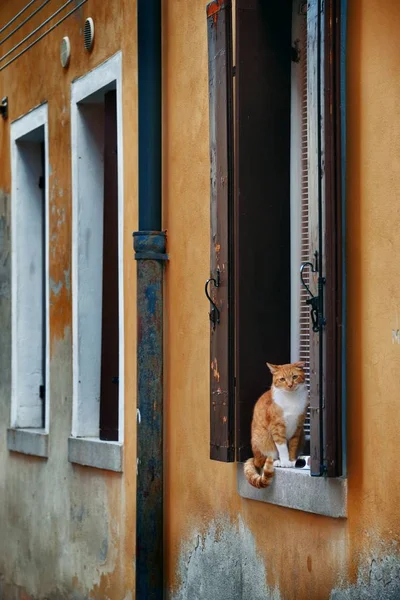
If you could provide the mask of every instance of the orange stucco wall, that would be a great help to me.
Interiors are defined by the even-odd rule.
[[[135,303],[125,302],[126,393],[129,398],[125,411],[125,461],[123,474],[72,465],[67,459],[67,440],[71,432],[72,382],[71,213],[71,154],[70,99],[71,81],[87,72],[121,49],[123,57],[124,187],[125,191],[124,265],[126,298],[135,298],[136,276],[131,234],[137,227],[137,143],[136,2],[121,0],[110,2],[90,0],[86,4],[29,51],[0,73],[0,93],[9,99],[9,119],[0,123],[0,149],[1,153],[0,190],[9,198],[11,186],[10,159],[10,122],[47,100],[49,113],[50,269],[50,363],[51,396],[48,461],[11,453],[6,450],[6,429],[9,425],[9,359],[3,362],[1,399],[0,502],[0,597],[17,598],[17,589],[25,599],[30,598],[132,598],[134,593],[135,494],[136,469],[135,408],[136,380],[136,310]],[[58,2],[51,2],[2,47],[2,55],[62,5]],[[83,41],[83,24],[87,16],[93,17],[95,24],[95,43],[92,53],[85,52]],[[0,23],[4,24],[28,3],[23,0],[0,3]],[[69,68],[65,70],[60,65],[60,41],[65,34],[71,38],[71,59]],[[72,9],[71,3],[52,23]],[[3,330],[0,336],[3,347],[6,338]]]
[[[207,554],[210,535],[220,542],[220,555],[247,551],[244,545],[233,541],[248,530],[254,538],[256,553],[264,563],[269,594],[278,589],[283,599],[326,599],[334,588],[345,588],[360,579],[356,593],[362,594],[364,568],[383,569],[386,560],[395,560],[400,527],[398,518],[400,487],[397,469],[400,345],[392,343],[392,329],[397,329],[400,298],[399,236],[400,132],[398,59],[395,51],[400,9],[397,3],[387,0],[378,4],[370,0],[349,3],[348,42],[348,256],[348,520],[339,520],[307,514],[240,498],[236,490],[236,466],[211,462],[208,457],[209,424],[208,379],[209,330],[203,287],[209,273],[209,190],[207,49],[204,0],[190,3],[171,2],[165,7],[164,34],[165,71],[164,224],[168,230],[167,313],[167,514],[168,582],[177,598],[191,598],[184,590],[211,577],[218,583],[217,559],[212,563],[195,558],[197,551]],[[236,534],[225,545],[218,536],[230,526]],[[190,573],[192,560],[196,560],[197,573]],[[364,586],[375,585],[369,576]],[[378,589],[376,597],[386,597]],[[225,555],[227,570],[231,566]]]

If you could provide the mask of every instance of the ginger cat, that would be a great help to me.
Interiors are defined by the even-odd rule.
[[[304,437],[303,427],[308,404],[308,393],[305,379],[304,362],[297,362],[292,364],[278,365],[267,364],[272,374],[273,378],[271,389],[264,393],[257,401],[254,408],[251,432],[251,442],[254,457],[247,460],[244,466],[244,473],[249,483],[257,488],[270,486],[274,472],[274,466],[287,467],[294,467],[298,452],[303,443]]]

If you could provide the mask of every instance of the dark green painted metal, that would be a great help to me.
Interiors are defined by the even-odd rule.
[[[165,234],[160,232],[162,207],[161,196],[161,0],[138,0],[137,6],[138,40],[138,110],[139,132],[139,231],[134,233],[134,246],[137,265],[137,479],[136,554],[136,600],[162,600],[164,592],[163,563],[163,266],[167,257],[165,253]]]
[[[154,231],[134,232],[134,246],[137,263],[137,377],[138,381],[137,394],[137,496],[136,545],[136,599],[141,600],[161,600],[163,596],[163,266],[167,257],[165,253],[165,233]],[[150,258],[154,256],[165,258]]]
[[[161,126],[161,0],[138,0],[137,8],[138,28],[138,120],[139,142],[139,230],[161,230],[161,222]]]

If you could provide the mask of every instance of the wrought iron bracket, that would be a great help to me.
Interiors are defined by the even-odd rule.
[[[212,307],[210,311],[209,316],[213,329],[215,329],[215,325],[220,323],[220,311],[211,297],[209,292],[208,287],[212,282],[217,289],[220,285],[220,272],[217,268],[216,278],[210,278],[206,281],[205,286],[205,294],[210,303]]]
[[[316,251],[314,255],[315,259],[315,263],[307,262],[302,263],[300,269],[300,277],[301,283],[310,297],[306,300],[306,304],[310,305],[310,309],[312,324],[312,330],[316,333],[320,332],[326,323],[326,320],[323,313],[323,286],[327,280],[319,274],[317,282],[318,290],[318,296],[314,295],[307,284],[304,280],[304,270],[309,266],[311,273],[319,273],[319,269],[318,252]]]

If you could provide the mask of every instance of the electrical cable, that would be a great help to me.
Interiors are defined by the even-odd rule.
[[[32,0],[16,15],[5,25],[0,29],[0,34],[6,29],[14,22],[18,19],[18,17],[22,15],[36,0]]]
[[[87,0],[82,0],[79,4],[53,25],[30,44],[0,68],[0,72],[2,71],[32,47],[71,15],[78,10],[81,6],[87,2]],[[31,35],[37,31],[36,29],[33,33],[22,41],[26,41]],[[72,0],[70,0],[65,4],[69,4]],[[0,58],[0,62],[6,56]],[[51,16],[53,17],[58,13],[55,13]],[[42,24],[43,26],[46,22]]]
[[[27,17],[14,29],[4,38],[0,41],[0,45],[1,45],[6,41],[15,33],[34,16],[45,6],[52,0],[45,0],[43,4],[41,5],[36,9]]]
[[[67,0],[60,8],[51,15],[40,25],[18,43],[12,48],[2,56],[0,58],[0,63],[11,54],[25,42],[27,41],[45,25],[48,23],[72,2],[76,0]],[[66,15],[68,16],[74,12],[83,4],[88,0],[85,0],[85,2],[82,2],[78,5],[71,11]],[[17,54],[17,57],[21,55],[24,52]],[[54,27],[52,27],[47,31],[51,31]],[[8,61],[7,65],[11,63],[13,61]],[[43,35],[36,40],[42,39]],[[26,49],[30,48],[31,46],[30,44]],[[62,22],[61,19],[58,24]]]

